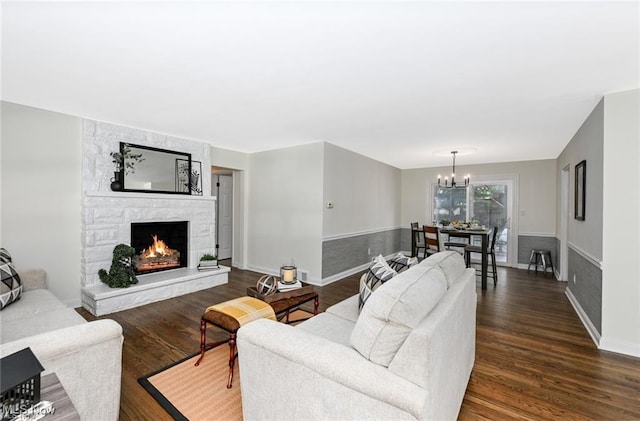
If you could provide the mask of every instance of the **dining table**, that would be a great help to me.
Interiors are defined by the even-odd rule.
[[[440,229],[440,233],[443,234],[454,235],[460,237],[469,237],[470,239],[474,237],[481,237],[481,290],[487,290],[488,262],[488,243],[491,230],[486,228],[464,228],[444,227]]]

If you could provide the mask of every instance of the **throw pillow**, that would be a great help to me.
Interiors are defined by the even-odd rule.
[[[387,262],[391,268],[395,270],[398,274],[406,270],[410,267],[418,262],[417,257],[409,257],[405,256],[401,251],[395,256],[393,257]]]
[[[0,265],[0,311],[10,304],[18,300],[21,296],[23,287],[20,278],[12,264],[8,262],[2,262]]]
[[[0,248],[0,262],[6,262],[11,263],[12,261],[11,257],[8,251],[4,248]]]
[[[374,259],[368,271],[360,278],[359,305],[359,309],[360,311],[369,297],[370,297],[374,290],[375,290],[398,273],[389,266],[382,255],[380,255]]]

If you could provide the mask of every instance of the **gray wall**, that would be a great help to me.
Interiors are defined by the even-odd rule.
[[[602,271],[589,260],[584,257],[571,248],[569,248],[568,259],[568,265],[570,269],[569,288],[594,326],[601,335],[602,333]],[[573,282],[573,275],[580,281],[575,284]]]
[[[532,249],[550,250],[552,262],[555,269],[557,270],[557,242],[555,237],[547,237],[524,235],[520,235],[518,238],[518,264],[528,264],[530,259]]]
[[[603,228],[603,158],[604,136],[604,100],[601,100],[586,119],[558,158],[556,167],[557,179],[561,181],[561,171],[568,165],[570,169],[569,192],[568,245],[574,249],[569,252],[568,271],[568,288],[601,334],[602,300],[601,272],[599,264],[602,260]],[[585,221],[574,220],[575,174],[575,165],[586,159],[586,200]],[[584,255],[588,255],[591,259],[577,258],[576,247]],[[557,225],[560,226],[561,210],[557,208]],[[558,186],[558,196],[562,189]],[[562,203],[559,196],[557,202]],[[575,276],[576,282],[572,282]]]
[[[341,273],[370,262],[372,258],[380,254],[384,256],[398,252],[401,248],[401,229],[395,229],[386,231],[366,234],[324,241],[322,249],[322,277],[325,278]]]

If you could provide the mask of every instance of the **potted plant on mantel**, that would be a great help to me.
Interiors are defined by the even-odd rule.
[[[218,259],[217,255],[206,253],[200,259],[198,267],[199,270],[204,270],[209,269],[218,268]]]
[[[122,150],[117,152],[111,152],[110,155],[115,168],[114,172],[114,176],[111,181],[111,189],[114,191],[119,191],[123,189],[122,177],[122,173],[131,174],[135,172],[135,164],[144,161],[144,159],[140,153],[132,153],[128,144],[124,144]]]

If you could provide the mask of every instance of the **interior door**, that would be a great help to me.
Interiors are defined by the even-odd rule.
[[[232,257],[232,249],[233,207],[233,181],[231,175],[218,175],[218,191],[217,195],[218,205],[218,213],[217,217],[218,225],[218,259],[227,259]]]

